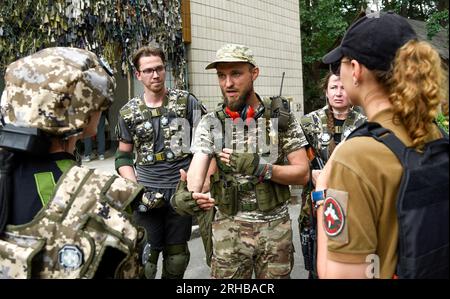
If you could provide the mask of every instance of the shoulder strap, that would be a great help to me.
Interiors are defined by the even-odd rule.
[[[188,98],[190,93],[186,91],[175,89],[168,89],[168,93],[166,97],[165,98],[163,105],[167,110],[172,111],[176,115],[182,118],[185,118],[187,114],[188,104]],[[183,107],[183,110],[179,109],[179,107]],[[178,110],[180,114],[177,113]]]
[[[355,122],[356,116],[356,111],[355,111],[352,109],[350,109],[350,110],[347,117],[344,122],[345,125],[352,124]]]
[[[142,98],[143,97],[137,97],[132,99],[124,106],[118,111],[120,115],[124,120],[129,129],[133,131],[134,129],[136,119],[150,120],[153,117],[159,116],[161,112],[159,111],[152,111],[152,109],[148,109]],[[156,115],[153,114],[156,113]]]
[[[46,206],[50,200],[53,193],[56,185],[54,176],[52,172],[40,172],[34,174],[35,182],[37,187],[37,191],[40,198],[43,206]],[[75,161],[68,159],[59,160],[55,163],[62,173],[64,173],[70,169],[74,164],[75,166]]]
[[[356,128],[346,139],[350,139],[356,137],[364,136],[371,137],[380,142],[386,145],[397,157],[401,162],[403,166],[405,163],[407,147],[392,133],[392,131],[383,127],[379,123],[371,122],[365,122]]]
[[[219,103],[216,108],[214,112],[215,112],[216,117],[223,123],[226,118],[228,117],[224,111],[224,108],[222,103]]]
[[[407,149],[408,149],[395,135],[390,130],[387,134],[381,137],[377,138],[374,138],[378,141],[381,142],[389,148],[397,157],[401,163],[404,168],[407,164]]]
[[[331,135],[332,136],[334,136],[334,130],[332,133],[328,128],[328,118],[327,111],[329,110],[328,106],[325,106],[325,107],[319,110],[318,109],[317,115],[320,119],[320,125],[323,133],[325,133],[325,132]]]
[[[9,209],[9,204],[13,195],[12,188],[12,170],[14,166],[14,153],[1,148],[0,149],[0,234],[4,231],[8,217]]]
[[[365,122],[356,128],[348,137],[348,139],[355,137],[364,136],[372,137],[385,145],[394,153],[401,163],[403,167],[408,164],[407,155],[408,149],[402,141],[395,136],[390,130],[383,127],[380,124],[372,122]],[[437,152],[441,151],[446,150],[448,151],[449,145],[449,140],[448,136],[445,132],[441,130],[443,138],[434,141],[426,154],[428,155],[432,155]]]
[[[352,131],[346,139],[350,139],[356,137],[364,136],[369,137],[373,137],[373,134],[378,135],[382,135],[389,131],[377,123],[371,122],[366,122],[355,128],[356,129]]]

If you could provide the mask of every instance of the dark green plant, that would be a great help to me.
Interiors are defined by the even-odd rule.
[[[449,133],[449,123],[448,116],[446,116],[441,112],[437,115],[436,120],[436,121],[439,127],[440,127],[448,133]]]
[[[427,32],[427,38],[431,40],[436,34],[442,30],[446,30],[447,32],[447,40],[449,36],[449,15],[448,11],[441,11],[433,14],[431,16],[427,22],[426,24]]]

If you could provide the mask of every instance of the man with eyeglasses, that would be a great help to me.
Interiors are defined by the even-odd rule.
[[[190,238],[192,221],[191,216],[179,216],[170,205],[169,200],[174,192],[180,176],[179,169],[188,169],[192,156],[189,151],[190,135],[190,130],[206,110],[198,100],[189,92],[165,87],[166,69],[165,54],[160,48],[145,46],[136,51],[132,58],[136,78],[143,84],[144,90],[143,94],[130,100],[120,109],[116,131],[119,141],[119,146],[116,153],[115,168],[121,176],[137,182],[145,186],[146,190],[143,200],[133,206],[133,214],[136,224],[143,226],[147,232],[147,244],[143,250],[142,261],[145,266],[145,274],[147,278],[155,278],[157,271],[157,263],[160,253],[163,252],[163,266],[161,278],[183,278],[190,256],[187,243]],[[134,162],[134,148],[137,156]]]

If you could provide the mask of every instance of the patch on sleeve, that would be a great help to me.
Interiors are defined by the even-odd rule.
[[[348,243],[348,232],[346,220],[347,220],[347,211],[348,193],[344,191],[341,191],[333,189],[327,189],[327,196],[324,203],[323,216],[323,223],[325,231],[329,239],[345,243]]]

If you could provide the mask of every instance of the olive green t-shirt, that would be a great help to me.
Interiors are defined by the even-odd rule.
[[[373,253],[379,258],[379,278],[392,278],[395,273],[397,261],[398,225],[396,210],[396,198],[403,171],[400,162],[388,147],[370,137],[357,137],[344,142],[335,155],[327,189],[338,190],[337,200],[344,211],[344,224],[342,230],[332,237],[328,234],[328,258],[336,262],[349,263],[373,263]],[[403,126],[394,124],[392,109],[386,109],[376,114],[371,121],[391,130],[405,145],[411,146],[412,142]],[[430,141],[441,137],[438,127],[434,127]],[[323,212],[326,213],[326,205]]]

